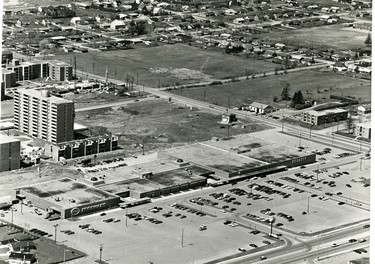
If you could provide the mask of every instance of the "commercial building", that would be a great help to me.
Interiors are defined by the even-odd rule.
[[[63,62],[55,60],[51,61],[49,61],[49,76],[52,80],[59,81],[69,81],[73,79],[73,68],[70,64]]]
[[[8,136],[1,134],[0,135],[0,172],[5,171],[9,171],[17,169],[21,168],[20,167],[20,141],[12,138]]]
[[[70,101],[61,98],[50,96],[47,90],[19,89],[14,92],[14,127],[20,132],[27,134],[32,137],[42,139],[54,143],[69,141],[73,140],[74,134],[74,103]]]
[[[200,143],[192,144],[187,146],[172,148],[164,150],[158,153],[158,157],[172,157],[176,159],[180,159],[213,171],[215,175],[224,179],[241,176],[252,176],[258,174],[264,174],[271,173],[285,169],[289,167],[295,167],[316,162],[316,154],[302,151],[297,148],[293,148],[273,142],[268,141],[249,135],[237,135],[230,138],[217,139]]]
[[[343,109],[335,108],[336,109],[332,109],[317,111],[313,110],[307,111],[301,114],[300,117],[300,121],[313,125],[319,125],[326,124],[343,120],[346,120],[348,117],[348,111]]]
[[[53,160],[58,161],[60,160],[60,158],[68,159],[86,156],[106,152],[116,150],[118,147],[118,136],[103,135],[103,136],[88,138],[80,140],[75,140],[66,142],[56,143],[52,143],[46,144],[45,149],[46,155],[52,157]]]
[[[118,206],[121,198],[117,196],[80,182],[67,178],[63,178],[57,180],[49,181],[15,189],[14,197],[26,201],[30,201],[34,206],[44,210],[58,214],[63,219],[87,214]]]
[[[353,134],[356,136],[362,137],[370,140],[371,138],[371,121],[369,121],[367,122],[354,124]]]

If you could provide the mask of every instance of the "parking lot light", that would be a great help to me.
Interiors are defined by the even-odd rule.
[[[59,224],[56,224],[52,226],[55,228],[55,233],[54,240],[56,244],[56,242],[57,228],[59,225]]]

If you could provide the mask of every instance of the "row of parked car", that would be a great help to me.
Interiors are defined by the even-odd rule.
[[[37,235],[42,236],[46,236],[50,237],[53,235],[51,234],[50,234],[42,230],[35,228],[33,228],[28,231],[30,232]]]
[[[197,216],[201,216],[201,217],[206,215],[207,214],[203,212],[196,209],[185,206],[181,204],[174,203],[170,205],[170,206],[180,210],[183,210],[189,213],[199,215]]]

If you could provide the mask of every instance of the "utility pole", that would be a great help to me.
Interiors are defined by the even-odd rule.
[[[103,244],[100,244],[100,250],[99,248],[100,252],[100,255],[99,264],[103,263],[102,262],[102,258]]]
[[[76,61],[76,56],[74,56],[73,64],[75,65],[73,65],[74,69],[74,91],[76,88],[76,82],[77,76]]]
[[[106,66],[105,75],[105,83],[108,84],[108,70]]]
[[[138,71],[136,75],[136,81],[138,87],[138,82],[139,76]]]
[[[13,211],[14,213],[13,209],[13,205],[11,208],[11,223],[13,226]]]
[[[317,182],[319,179],[319,175],[318,177],[319,173],[319,162],[317,165],[317,173],[316,171],[317,175]]]
[[[94,69],[95,71],[95,63],[92,63],[92,68],[93,74],[95,74]]]
[[[300,131],[299,138],[299,147],[301,147],[301,133]]]

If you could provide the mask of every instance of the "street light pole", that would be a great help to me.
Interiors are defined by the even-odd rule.
[[[60,224],[56,224],[52,226],[55,228],[55,235],[54,240],[56,244],[57,239],[56,238],[57,232],[57,228],[59,225]]]
[[[13,205],[11,208],[11,223],[13,226]]]
[[[103,244],[101,244],[100,247],[100,255],[99,264],[103,263],[102,262],[102,254],[103,248]]]
[[[181,239],[181,247],[183,247],[184,231],[184,228],[182,228]]]

